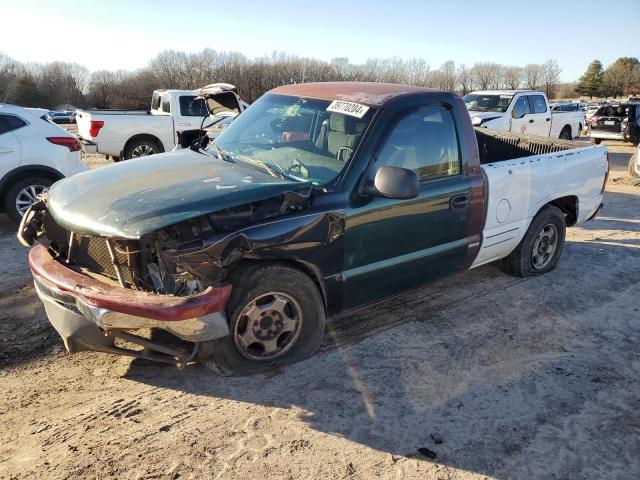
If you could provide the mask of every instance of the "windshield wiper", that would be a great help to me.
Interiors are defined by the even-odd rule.
[[[211,146],[215,151],[219,159],[231,163],[237,163],[229,154],[221,149],[214,143],[212,143]]]

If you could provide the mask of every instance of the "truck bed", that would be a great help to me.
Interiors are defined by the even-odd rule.
[[[546,154],[584,147],[585,146],[573,141],[563,140],[504,132],[485,128],[475,128],[481,165],[537,155]]]
[[[544,205],[552,203],[565,212],[568,226],[582,223],[596,214],[602,203],[603,184],[608,167],[607,148],[603,146],[593,146],[572,141],[556,140],[477,128],[476,132],[482,169],[486,178],[488,187],[487,210],[481,249],[473,265],[475,267],[506,257],[522,240],[534,216]]]

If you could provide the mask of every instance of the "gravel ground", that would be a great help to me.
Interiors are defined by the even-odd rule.
[[[585,478],[640,479],[640,300],[640,189],[624,180],[631,147],[611,143],[614,166],[601,216],[580,228],[570,228],[562,259],[556,271],[539,278],[521,279],[508,276],[489,265],[354,315],[337,318],[329,325],[322,351],[311,359],[269,374],[242,378],[220,378],[198,365],[182,369],[98,353],[66,354],[29,282],[25,250],[16,242],[14,228],[4,216],[0,222],[0,478],[256,478],[430,478],[439,479],[524,478],[564,479]],[[93,167],[106,162],[100,156],[88,156],[85,161]]]

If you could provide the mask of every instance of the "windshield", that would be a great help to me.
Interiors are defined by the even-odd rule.
[[[332,181],[344,168],[358,146],[366,127],[373,115],[373,109],[363,106],[356,109],[362,117],[336,112],[332,101],[274,94],[266,94],[240,115],[219,135],[208,151],[224,156],[226,160],[245,162],[255,167],[292,180],[323,185]],[[337,102],[357,106],[347,102]],[[349,113],[348,109],[342,110]]]
[[[514,95],[486,94],[471,94],[464,95],[463,100],[469,111],[490,112],[506,112],[507,109]]]
[[[618,106],[604,106],[599,108],[596,115],[600,116],[615,117],[627,117],[628,115],[629,105],[620,105]]]

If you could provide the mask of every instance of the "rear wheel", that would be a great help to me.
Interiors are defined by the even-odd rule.
[[[500,262],[500,266],[504,271],[513,275],[523,277],[537,275],[551,271],[557,266],[564,244],[566,229],[564,215],[560,209],[549,204],[538,212],[521,242],[511,254]]]
[[[20,223],[22,217],[29,207],[37,201],[37,197],[42,193],[46,192],[53,183],[50,179],[42,177],[29,177],[20,180],[13,184],[8,190],[5,196],[4,203],[5,212],[15,223]]]
[[[571,140],[572,136],[571,135],[571,129],[569,126],[565,126],[562,130],[560,134],[559,138],[565,140]]]
[[[124,155],[123,156],[126,160],[139,157],[152,155],[160,153],[160,148],[157,143],[153,140],[145,138],[142,138],[129,142],[124,151]]]
[[[230,332],[229,337],[201,343],[199,351],[200,361],[216,372],[225,375],[243,375],[257,373],[309,357],[318,349],[323,337],[325,321],[324,305],[317,286],[307,275],[297,269],[279,265],[253,265],[238,272],[232,280],[234,289],[226,310]]]

